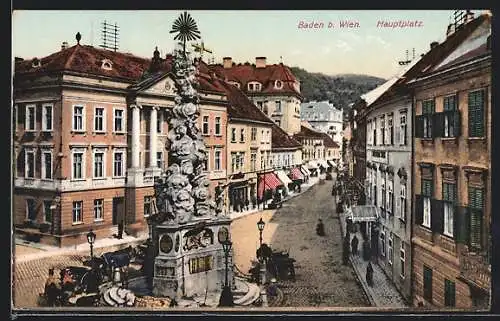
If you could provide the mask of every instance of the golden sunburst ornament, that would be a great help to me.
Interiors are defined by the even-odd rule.
[[[186,11],[178,17],[174,22],[170,33],[177,33],[173,40],[181,40],[183,47],[183,52],[185,56],[186,50],[186,41],[190,41],[200,39],[200,32],[198,28],[194,19]]]

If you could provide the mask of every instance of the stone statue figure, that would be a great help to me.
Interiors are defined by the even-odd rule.
[[[155,222],[170,221],[181,224],[189,221],[194,217],[202,217],[216,214],[216,204],[210,200],[208,191],[210,183],[207,175],[203,173],[204,165],[207,159],[207,151],[200,132],[197,126],[197,120],[199,116],[199,97],[196,89],[198,85],[196,76],[197,68],[197,62],[191,63],[190,55],[175,49],[172,70],[175,87],[176,96],[174,100],[176,104],[168,114],[169,130],[167,137],[167,146],[169,150],[169,167],[164,178],[155,181],[155,194],[158,211]]]

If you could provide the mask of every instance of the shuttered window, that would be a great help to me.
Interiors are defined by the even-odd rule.
[[[444,104],[443,109],[444,107],[443,128],[443,137],[458,137],[460,134],[460,129],[461,125],[460,118],[460,113],[458,110],[458,103],[457,95],[453,95],[444,98]]]
[[[444,297],[445,301],[445,306],[451,307],[455,307],[455,282],[453,282],[447,279],[445,279]]]
[[[422,110],[423,134],[422,138],[430,138],[434,137],[433,134],[433,115],[435,112],[435,102],[432,98],[432,100],[427,100],[422,102]]]
[[[469,187],[468,193],[469,201],[469,229],[470,233],[469,240],[469,244],[472,249],[481,249],[482,230],[483,211],[484,201],[484,190],[481,188]]]
[[[433,184],[432,180],[428,179],[422,179],[422,190],[421,194],[424,196],[428,197],[432,197],[433,193]]]
[[[431,303],[432,303],[432,269],[424,265],[423,270],[423,295],[425,300]]]
[[[468,99],[469,137],[485,137],[485,90],[476,90],[478,91],[469,92]]]

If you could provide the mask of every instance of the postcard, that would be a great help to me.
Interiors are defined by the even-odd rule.
[[[12,311],[108,311],[119,314],[128,311],[333,311],[338,312],[397,311],[401,313],[461,311],[489,311],[491,303],[491,190],[492,89],[491,12],[487,10],[372,11],[368,10],[278,11],[143,10],[129,11],[13,10],[12,116]]]

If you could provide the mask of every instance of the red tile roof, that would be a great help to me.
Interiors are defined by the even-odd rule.
[[[337,142],[336,142],[326,133],[322,133],[323,138],[324,142],[324,146],[328,148],[340,148],[340,147]]]
[[[272,149],[288,148],[291,149],[293,148],[298,149],[302,147],[302,144],[294,138],[286,133],[286,132],[277,125],[274,123],[272,126]]]
[[[209,68],[219,75],[222,78],[228,81],[234,81],[240,83],[242,90],[248,94],[266,94],[270,95],[287,94],[292,94],[302,99],[301,93],[294,88],[294,83],[298,82],[296,78],[291,71],[289,67],[281,64],[266,65],[266,67],[258,68],[254,65],[248,64],[242,64],[234,65],[230,68],[225,68],[220,64],[210,65]],[[262,84],[262,90],[259,92],[248,92],[247,84],[252,81],[256,81]],[[276,79],[282,81],[283,86],[280,90],[274,87]]]
[[[240,119],[257,121],[266,123],[272,126],[273,122],[256,106],[253,103],[241,90],[230,84],[226,82],[218,80],[217,83],[223,87],[228,97],[230,104],[227,108],[228,115],[229,119]]]
[[[316,131],[303,125],[301,125],[301,129],[300,132],[295,134],[294,137],[296,139],[303,139],[312,138],[321,139],[323,138],[322,134],[324,133]]]
[[[47,72],[70,71],[92,75],[103,76],[119,79],[134,83],[130,88],[144,88],[154,83],[171,70],[171,63],[172,57],[170,56],[165,59],[160,58],[156,65],[152,63],[152,59],[139,57],[131,54],[106,50],[86,45],[75,45],[75,46],[59,51],[41,59],[41,67],[36,68],[32,66],[33,59],[15,62],[15,71],[16,75],[33,75]],[[224,88],[220,85],[220,81],[210,76],[213,74],[203,62],[199,67],[198,74],[198,79],[200,83],[199,90],[205,92],[225,93]],[[109,59],[112,63],[112,70],[107,70],[101,68],[103,59]]]
[[[123,79],[128,80],[135,80],[140,78],[144,71],[148,69],[151,61],[150,59],[140,57],[130,54],[105,50],[86,45],[75,45],[75,46],[59,51],[41,59],[41,67],[36,68],[32,66],[33,60],[26,60],[15,63],[15,73],[20,75],[41,73],[52,71],[60,71],[64,70]],[[113,65],[111,70],[106,70],[101,68],[103,59],[109,59]]]

